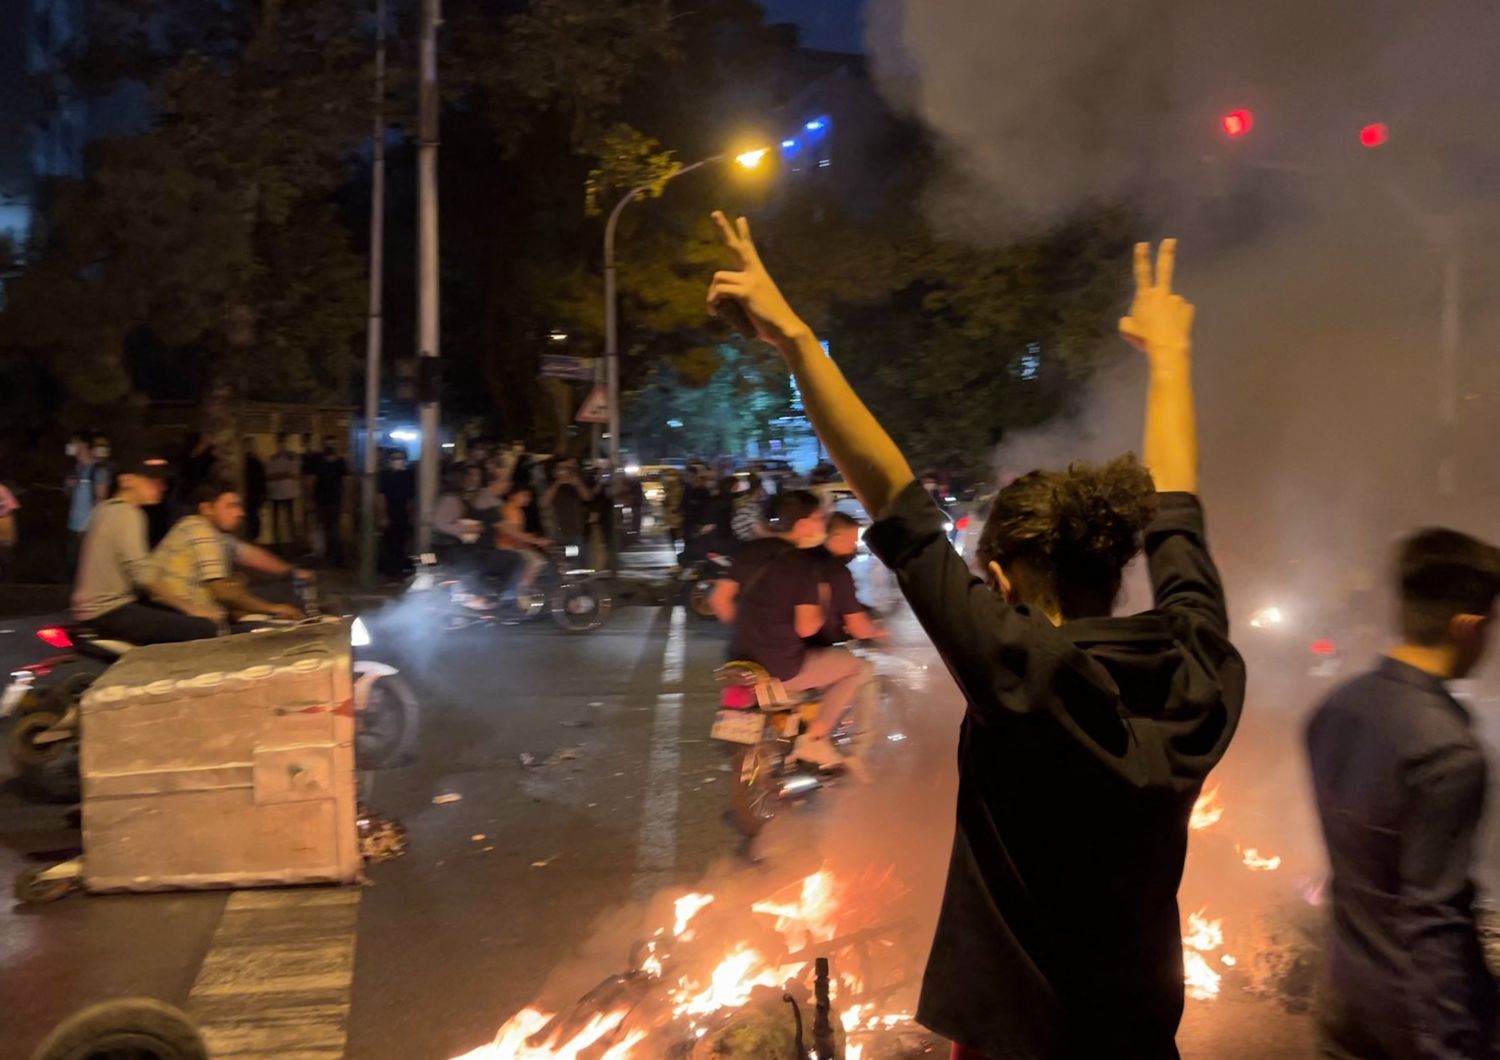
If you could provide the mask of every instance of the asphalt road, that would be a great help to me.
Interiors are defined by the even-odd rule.
[[[672,898],[694,888],[766,896],[821,864],[841,871],[886,863],[902,874],[912,915],[892,945],[913,977],[923,958],[951,836],[952,760],[961,703],[918,630],[898,617],[898,638],[882,668],[905,741],[887,751],[876,784],[827,790],[791,809],[753,850],[725,823],[725,755],[707,736],[716,700],[711,673],[726,651],[723,634],[679,609],[629,606],[593,635],[574,637],[546,625],[445,635],[389,615],[372,623],[377,647],[388,648],[420,693],[425,712],[419,754],[410,765],[362,776],[365,801],[410,829],[406,855],[369,868],[369,886],[331,895],[325,890],[70,897],[47,907],[0,909],[0,1059],[24,1058],[53,1024],[82,1005],[119,996],[152,996],[189,1008],[218,1027],[225,1057],[455,1058],[488,1042],[508,1016],[537,999],[561,1006],[625,965],[628,946]],[[1190,1005],[1183,1032],[1184,1056],[1212,1060],[1309,1056],[1307,1022],[1270,1002],[1239,995]],[[70,855],[79,843],[61,807],[30,802],[7,780],[0,782],[0,874]],[[29,655],[35,619],[0,619],[0,664],[8,668]],[[296,970],[302,1017],[258,1023],[233,1016],[284,996]]]

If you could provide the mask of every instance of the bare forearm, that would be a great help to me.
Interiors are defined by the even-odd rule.
[[[1150,351],[1150,374],[1143,458],[1159,491],[1196,493],[1198,488],[1198,444],[1189,348]]]
[[[288,576],[293,569],[291,565],[270,551],[255,545],[246,543],[239,546],[236,558],[240,565],[257,572],[277,576]]]
[[[205,583],[216,601],[226,610],[237,615],[271,612],[277,606],[262,599],[249,591],[242,583],[232,578],[224,578]]]
[[[853,390],[832,358],[827,355],[812,332],[804,328],[783,345],[783,353],[797,380],[806,413],[832,459],[869,513],[881,513],[915,477],[904,455]]]

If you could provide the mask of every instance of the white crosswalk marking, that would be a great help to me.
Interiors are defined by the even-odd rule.
[[[676,858],[681,758],[680,742],[683,692],[660,693],[656,699],[649,756],[646,792],[638,842],[637,869],[633,890],[635,897],[645,899],[669,882]],[[680,686],[683,679],[686,648],[686,612],[681,606],[672,608],[662,667],[662,686]]]
[[[359,888],[311,888],[294,890],[238,891],[231,895],[189,998],[189,1010],[215,1059],[228,1058],[294,1060],[340,1060],[344,1056],[354,968],[355,941],[360,895]]]

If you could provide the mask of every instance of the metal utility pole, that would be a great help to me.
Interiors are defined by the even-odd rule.
[[[386,43],[386,0],[375,0],[376,40],[374,105],[372,135],[372,199],[370,225],[370,270],[365,399],[366,436],[364,449],[361,498],[360,581],[369,590],[374,584],[376,540],[376,512],[379,400],[381,377],[383,330],[383,256],[385,165],[385,135],[384,106]]]
[[[619,374],[616,236],[619,221],[626,207],[638,197],[683,175],[724,160],[728,155],[720,154],[681,168],[661,180],[644,184],[626,193],[611,212],[606,225],[603,247],[605,280],[605,366],[609,421],[608,425],[609,437],[608,455],[610,467],[617,470],[620,466],[620,429]]]
[[[422,23],[420,40],[419,127],[419,327],[418,339],[421,452],[419,468],[417,545],[420,552],[430,547],[432,516],[437,498],[440,448],[438,399],[439,309],[438,197],[437,174],[440,100],[437,85],[437,30],[441,21],[440,0],[422,0]]]

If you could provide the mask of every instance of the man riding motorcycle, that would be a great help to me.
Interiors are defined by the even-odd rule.
[[[835,768],[848,764],[829,738],[849,705],[874,676],[871,665],[843,648],[808,645],[807,640],[823,631],[827,613],[821,599],[822,572],[810,550],[825,541],[827,518],[818,497],[806,491],[789,491],[775,495],[770,526],[776,536],[749,543],[736,554],[728,574],[715,588],[711,606],[721,621],[734,626],[732,657],[759,663],[789,691],[821,690],[823,707],[807,732],[797,739],[793,756],[820,767]]]
[[[97,506],[89,520],[81,548],[71,607],[74,618],[106,637],[139,645],[191,640],[215,636],[218,608],[189,600],[169,582],[162,579],[148,549],[145,507],[160,504],[166,489],[168,466],[163,458],[144,456],[121,461],[117,495]]]
[[[237,621],[252,613],[293,620],[304,617],[296,606],[272,603],[256,596],[234,572],[236,566],[271,575],[311,577],[267,550],[233,536],[244,521],[245,509],[241,496],[231,483],[211,481],[196,486],[191,498],[196,510],[176,523],[151,556],[161,583],[173,594],[188,601],[197,611],[217,614],[217,621]]]

